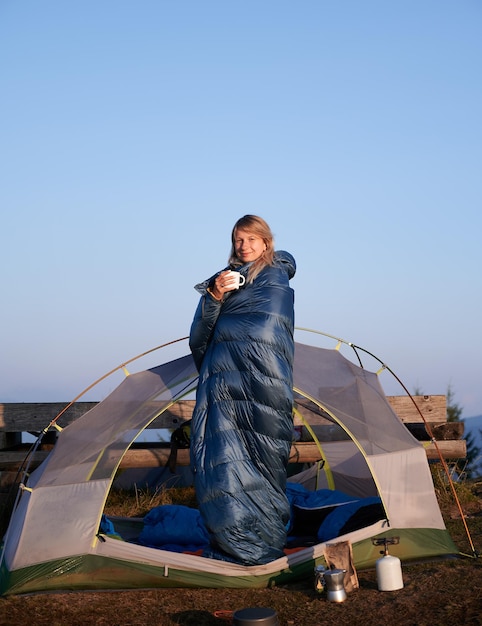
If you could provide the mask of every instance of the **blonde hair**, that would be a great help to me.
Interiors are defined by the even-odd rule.
[[[235,267],[243,264],[236,255],[235,248],[235,240],[237,230],[244,230],[262,238],[266,247],[263,253],[257,260],[253,262],[248,271],[247,281],[252,282],[262,269],[268,265],[273,265],[274,261],[274,238],[270,228],[266,221],[258,216],[249,214],[239,218],[232,230],[231,239],[232,245],[229,260],[229,264]]]

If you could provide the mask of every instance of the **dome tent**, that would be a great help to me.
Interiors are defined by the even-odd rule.
[[[46,460],[25,480],[5,538],[1,556],[0,589],[3,594],[69,589],[118,589],[160,587],[265,587],[312,575],[314,565],[323,562],[326,543],[349,540],[352,544],[354,564],[357,569],[373,567],[380,553],[373,539],[396,535],[401,539],[390,551],[403,561],[451,554],[458,552],[445,527],[436,498],[424,447],[410,433],[394,412],[386,398],[377,375],[350,361],[337,349],[326,349],[296,342],[294,371],[295,413],[315,434],[330,424],[343,434],[319,443],[324,462],[290,478],[307,489],[327,489],[340,491],[352,498],[380,498],[384,515],[349,531],[289,553],[265,565],[247,566],[141,545],[124,535],[122,521],[115,521],[116,537],[100,528],[106,500],[120,462],[130,446],[155,419],[173,404],[188,396],[196,387],[197,371],[190,354],[150,369],[131,374],[104,400],[60,431],[56,445]]]

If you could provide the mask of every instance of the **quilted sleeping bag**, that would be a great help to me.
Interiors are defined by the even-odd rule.
[[[266,266],[252,282],[226,294],[222,304],[205,292],[212,279],[195,286],[202,295],[195,314],[190,333],[190,347],[199,372],[199,380],[191,431],[191,463],[199,509],[210,536],[210,548],[204,555],[250,565],[266,563],[283,555],[290,509],[286,494],[286,471],[292,439],[292,407],[293,403],[292,370],[294,351],[294,293],[288,284],[296,269],[294,258],[288,252],[276,252],[274,266]],[[235,269],[247,277],[248,264]]]

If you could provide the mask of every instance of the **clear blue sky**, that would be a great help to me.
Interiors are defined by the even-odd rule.
[[[0,402],[68,401],[102,374],[134,355],[187,334],[198,297],[192,286],[225,265],[232,225],[243,213],[258,213],[270,223],[279,249],[292,251],[299,267],[294,281],[297,325],[339,336],[373,352],[388,364],[412,392],[417,388],[428,394],[444,394],[450,384],[466,418],[482,413],[481,355],[482,185],[482,4],[477,0],[299,0],[82,0],[1,0],[0,5],[0,185],[1,225]]]

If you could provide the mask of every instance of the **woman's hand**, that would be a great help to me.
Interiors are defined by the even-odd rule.
[[[212,292],[215,298],[221,301],[225,293],[231,291],[235,289],[235,283],[234,278],[226,276],[229,274],[230,270],[225,270],[218,275],[215,280],[213,284]]]

